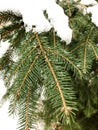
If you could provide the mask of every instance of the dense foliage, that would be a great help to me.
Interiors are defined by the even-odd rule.
[[[57,36],[53,28],[48,32],[44,32],[40,34],[36,33],[32,33],[32,29],[27,33],[25,27],[21,14],[11,11],[4,11],[0,12],[0,36],[2,41],[9,41],[10,45],[6,52],[0,60],[0,70],[3,76],[7,90],[6,94],[3,96],[3,100],[10,99],[9,114],[19,114],[19,123],[18,121],[19,130],[30,130],[31,127],[34,130],[34,125],[36,121],[40,119],[44,120],[46,124],[45,129],[50,130],[50,126],[56,130],[98,130],[98,28],[91,22],[91,18],[89,14],[83,15],[82,11],[74,5],[78,3],[71,3],[61,2],[60,4],[64,9],[65,12],[69,17],[70,26],[73,30],[73,37],[72,41],[70,45],[66,45],[66,42],[61,41]],[[14,58],[16,55],[18,58],[16,61]]]

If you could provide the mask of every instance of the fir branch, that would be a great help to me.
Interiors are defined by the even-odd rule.
[[[34,59],[30,66],[23,79],[20,85],[18,91],[17,89],[17,93],[16,96],[17,94],[20,95],[21,91],[22,88],[28,76],[32,69],[35,64],[35,62],[38,58],[38,55],[40,54],[37,54]]]
[[[36,34],[36,38],[37,40],[42,53],[45,58],[46,61],[49,67],[54,79],[56,83],[56,87],[57,87],[60,94],[62,100],[63,108],[64,111],[66,116],[70,115],[69,114],[69,109],[67,108],[69,108],[66,104],[66,103],[62,90],[59,82],[53,68],[48,58],[44,49],[41,44],[40,40],[38,36],[38,34]]]
[[[73,68],[77,70],[81,78],[82,76],[82,72],[72,61],[63,54],[62,54],[58,51],[57,51],[47,48],[44,49],[50,52],[55,54],[56,55],[60,56],[61,57],[66,61],[73,66]]]
[[[3,23],[5,23],[11,21],[13,22],[17,20],[18,21],[19,19],[19,22],[22,18],[22,15],[16,12],[10,11],[12,10],[8,10],[6,11],[0,12],[0,24]]]
[[[22,59],[18,65],[16,66],[15,67],[14,71],[12,71],[12,74],[11,72],[9,79],[8,77],[8,82],[6,83],[7,87],[10,80],[11,81],[12,78],[17,72],[22,65],[23,63],[24,65],[24,63],[31,54],[36,48],[37,47],[35,47],[31,49],[23,59],[22,57]]]
[[[91,46],[96,58],[98,57],[98,54],[94,45],[90,42],[89,43]]]
[[[1,39],[5,36],[8,36],[6,35],[10,34],[17,29],[19,29],[21,27],[21,23],[20,25],[18,24],[14,24],[16,25],[13,25],[6,27],[1,30],[0,29]]]
[[[22,45],[22,47],[21,53],[23,53],[24,52],[26,47],[27,47],[31,40],[32,41],[35,37],[35,35],[31,36],[29,37],[31,38],[27,38],[30,40],[24,41],[25,42],[23,47]]]
[[[94,27],[91,27],[90,31],[88,35],[85,43],[84,44],[84,57],[83,68],[85,71],[86,68],[86,66],[87,62],[86,64],[87,60],[86,58],[87,54],[87,47],[89,39]]]

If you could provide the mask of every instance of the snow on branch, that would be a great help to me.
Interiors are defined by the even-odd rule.
[[[90,4],[94,5],[98,3],[94,0],[81,0],[80,3],[86,5],[90,5]]]
[[[53,27],[57,33],[57,34],[61,39],[62,41],[66,41],[66,44],[69,44],[71,42],[72,36],[72,30],[69,26],[69,23],[68,16],[64,14],[63,8],[59,6],[56,2],[56,0],[3,0],[2,3],[1,5],[0,3],[0,10],[8,10],[6,9],[18,11],[22,14],[24,23],[27,27],[27,31],[33,28],[32,27],[34,24],[35,26],[36,27],[32,30],[39,33],[43,32],[47,32],[48,31]],[[48,15],[48,19],[46,19],[44,15],[44,11],[46,11]]]
[[[82,9],[84,15],[87,14],[91,13],[91,19],[94,24],[98,27],[98,2],[94,0],[82,0],[78,3],[77,8]]]
[[[46,32],[48,31],[52,28],[54,28],[57,33],[57,34],[61,39],[62,41],[66,41],[66,44],[70,44],[72,39],[72,30],[69,25],[69,20],[68,16],[64,13],[64,11],[62,7],[56,3],[56,0],[2,0],[2,3],[0,5],[0,11],[5,10],[9,10],[18,11],[22,14],[24,23],[25,23],[27,32],[28,31],[31,30],[33,25],[36,27],[32,29],[35,32],[39,32],[37,33]],[[81,5],[85,5],[90,6],[88,5],[92,5],[94,6],[87,7],[85,12],[87,13],[91,13],[92,15],[92,21],[97,27],[98,25],[98,20],[97,16],[98,8],[98,3],[94,0],[81,0],[80,3]],[[47,18],[45,17],[44,12],[45,10],[49,18]],[[69,0],[71,1],[78,2],[78,0]],[[59,0],[62,1],[64,0]],[[82,8],[81,6],[80,8]]]
[[[95,5],[91,7],[88,7],[87,9],[87,13],[91,13],[92,15],[92,21],[98,28],[98,4]]]

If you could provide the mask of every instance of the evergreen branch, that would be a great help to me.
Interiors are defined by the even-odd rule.
[[[72,15],[70,7],[69,0],[65,0],[66,4],[67,2],[68,13],[69,17]]]
[[[1,39],[5,36],[6,36],[10,34],[14,31],[15,31],[21,27],[21,24],[13,24],[15,25],[11,25],[7,27],[1,29],[0,31]]]
[[[21,53],[23,53],[25,49],[32,39],[33,40],[35,37],[35,35],[31,36],[30,36],[29,40],[26,42],[25,43],[23,47],[22,48]]]
[[[86,68],[86,64],[87,58],[86,60],[87,51],[87,47],[86,49],[88,42],[89,44],[89,39],[91,34],[94,27],[91,27],[91,29],[88,35],[85,43],[84,44],[84,62],[83,67],[84,71]]]
[[[16,96],[17,94],[20,95],[21,89],[23,86],[28,76],[32,69],[35,64],[35,62],[38,58],[38,55],[40,54],[37,54],[34,59],[30,66],[23,79],[20,85],[18,90],[17,91],[17,92]]]
[[[50,62],[43,47],[42,46],[40,40],[38,36],[38,34],[36,34],[36,38],[37,40],[42,53],[45,58],[46,61],[49,67],[54,79],[56,83],[56,85],[60,94],[62,100],[63,108],[64,111],[66,116],[70,115],[69,114],[69,109],[68,108],[70,107],[67,107],[66,103],[62,90],[59,82],[57,78],[51,63]]]
[[[17,105],[18,97],[18,95],[14,96],[16,97],[13,96],[11,97],[10,102],[9,109],[9,113],[10,115],[15,114],[18,103]],[[11,96],[10,93],[11,89],[8,89],[7,93],[4,95],[3,99],[6,99],[6,96],[8,96],[7,94],[9,94],[9,96]],[[7,98],[8,98],[9,97],[7,97]]]
[[[88,43],[90,44],[92,48],[96,58],[98,57],[98,56],[97,52],[95,48],[91,42]]]
[[[20,47],[22,41],[25,37],[26,35],[25,34],[25,30],[24,26],[21,26],[18,30],[17,28],[16,36],[15,37],[11,37],[13,38],[9,41],[13,44],[11,46],[14,50],[14,48],[18,49],[16,48]]]
[[[55,54],[56,55],[60,56],[61,57],[66,61],[72,65],[78,72],[81,77],[82,75],[82,73],[79,69],[69,58],[65,57],[66,56],[62,54],[57,51],[49,49],[50,48],[45,48],[46,50],[50,52]]]
[[[36,116],[36,108],[38,97],[36,96],[38,96],[36,92],[36,89],[38,88],[31,86],[27,85],[25,89],[25,91],[22,91],[22,95],[20,96],[18,104],[19,104],[18,111],[19,111],[18,116],[19,114],[19,130],[29,130],[33,127],[33,123],[34,125],[36,120],[35,114]],[[35,116],[32,116],[33,115]]]
[[[8,82],[12,79],[12,78],[17,72],[22,65],[31,54],[36,48],[35,46],[34,48],[32,48],[24,58],[23,58],[14,71],[13,71],[8,80],[10,80]],[[8,84],[8,83],[7,83],[7,84]]]
[[[19,19],[19,22],[22,18],[22,15],[18,13],[14,12],[10,10],[5,11],[1,12],[0,13],[0,24],[3,23],[5,23],[10,21],[14,22],[12,21],[18,21]]]

